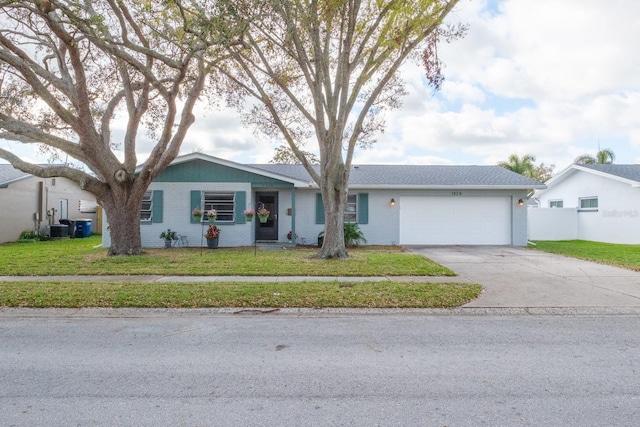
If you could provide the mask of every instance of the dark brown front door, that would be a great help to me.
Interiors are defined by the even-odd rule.
[[[256,212],[263,207],[268,210],[270,214],[266,222],[261,223],[257,215],[255,220],[256,226],[256,240],[261,241],[269,240],[276,241],[278,240],[278,192],[256,192]]]

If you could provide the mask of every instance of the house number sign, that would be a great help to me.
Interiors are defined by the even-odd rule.
[[[451,194],[453,196],[462,196],[462,192],[460,191],[452,191]]]

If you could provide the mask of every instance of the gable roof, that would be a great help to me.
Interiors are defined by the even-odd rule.
[[[29,177],[33,175],[21,171],[15,168],[10,164],[0,164],[0,188],[6,188],[9,184]]]
[[[479,166],[417,165],[354,165],[351,170],[349,184],[350,188],[431,188],[436,189],[445,187],[452,188],[477,189],[481,188],[504,189],[541,189],[547,187],[543,184],[498,166]],[[306,182],[311,181],[311,177],[302,165],[274,164],[255,164],[251,167]],[[314,166],[317,171],[320,166]]]
[[[640,164],[597,164],[581,165],[573,164],[546,182],[548,188],[555,186],[567,178],[577,173],[589,173],[625,183],[633,187],[640,187]],[[544,190],[536,192],[539,193],[544,192]]]

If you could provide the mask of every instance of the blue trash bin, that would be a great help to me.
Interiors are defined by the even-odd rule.
[[[78,238],[84,238],[89,237],[91,233],[91,229],[92,221],[89,219],[75,219],[75,236]]]

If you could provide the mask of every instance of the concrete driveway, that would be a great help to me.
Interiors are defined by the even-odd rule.
[[[455,271],[460,277],[472,282],[482,284],[485,290],[481,297],[465,306],[470,307],[640,307],[640,273],[628,270],[546,253],[526,248],[509,246],[432,246],[428,247],[410,247],[412,251],[419,253]]]

